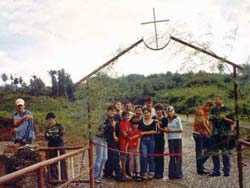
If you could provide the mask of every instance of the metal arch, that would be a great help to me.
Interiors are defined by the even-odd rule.
[[[143,42],[146,47],[151,50],[158,51],[163,49],[168,46],[169,42],[170,44],[171,37],[170,37],[166,44],[162,47],[160,48],[153,48],[148,45],[145,41],[143,37],[142,40],[143,38]]]

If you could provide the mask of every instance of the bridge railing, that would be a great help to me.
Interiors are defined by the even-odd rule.
[[[244,164],[242,157],[240,158],[240,162],[238,166],[239,176],[239,186],[240,188],[244,188],[243,179],[244,176],[243,171],[243,166],[247,166],[248,165]],[[246,149],[242,147],[246,146],[244,147],[250,147],[250,141],[245,140],[241,139],[238,140],[238,145],[240,152],[241,155],[240,156],[242,156],[242,151]]]
[[[44,188],[44,173],[45,167],[49,168],[49,166],[56,163],[61,163],[59,162],[68,158],[72,158],[72,157],[82,153],[83,154],[86,150],[90,151],[89,148],[89,146],[85,146],[85,147],[78,148],[80,147],[76,147],[66,148],[68,147],[60,148],[42,148],[38,150],[43,151],[47,151],[51,149],[58,149],[56,150],[65,149],[76,149],[73,151],[68,152],[65,154],[61,155],[54,158],[43,161],[32,165],[14,172],[1,177],[0,178],[0,185],[2,185],[8,182],[10,182],[24,176],[29,173],[33,172],[37,172],[37,177],[38,188]],[[60,186],[63,187],[64,187],[64,185],[68,184],[73,181],[77,179],[81,174],[76,177],[73,173],[73,177],[69,180],[60,180],[56,182],[60,183],[64,183]],[[74,170],[71,172],[74,173]],[[90,164],[89,167],[91,168]],[[90,168],[86,169],[87,170]]]

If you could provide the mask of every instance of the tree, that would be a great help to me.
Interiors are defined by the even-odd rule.
[[[18,78],[15,77],[13,83],[15,85],[15,89],[17,93],[18,85],[19,81]]]
[[[67,98],[71,101],[75,101],[74,90],[74,85],[72,81],[72,79],[71,79],[69,74],[67,74],[66,77],[65,81],[66,83],[66,92]]]
[[[225,68],[223,63],[219,63],[217,66],[218,69],[220,74],[223,74]]]
[[[45,91],[45,84],[42,80],[42,79],[37,77],[34,75],[31,77],[34,79],[30,79],[30,85],[31,91],[30,89],[30,94],[36,96],[43,95]]]
[[[23,78],[20,76],[18,79],[20,86],[23,86],[24,82],[23,83]]]
[[[62,69],[57,72],[58,76],[58,92],[59,96],[66,96],[66,76],[65,71],[66,70]]]
[[[51,96],[55,97],[58,96],[58,84],[56,76],[57,72],[58,71],[52,70],[50,70],[49,73],[51,77],[51,84],[52,82],[51,91]]]
[[[13,82],[14,78],[12,74],[10,76],[10,80],[12,80]]]
[[[8,78],[7,74],[3,73],[1,76],[2,79],[5,85],[6,85],[6,80],[7,82]]]

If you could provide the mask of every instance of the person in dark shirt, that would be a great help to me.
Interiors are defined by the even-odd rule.
[[[155,167],[154,156],[147,154],[154,154],[155,148],[155,144],[154,135],[156,132],[156,124],[154,120],[152,119],[151,114],[151,110],[147,108],[144,108],[143,111],[144,116],[142,120],[139,123],[139,129],[141,132],[142,137],[141,138],[141,171],[142,179],[146,180],[147,179],[151,179],[154,177]],[[149,166],[149,169],[147,169],[147,166]]]
[[[118,118],[120,116],[116,116],[116,111],[114,106],[112,105],[108,107],[108,115],[104,123],[104,137],[107,142],[108,150],[108,158],[105,164],[105,167],[103,171],[104,173],[104,177],[109,178],[111,178],[113,174],[114,170],[115,172],[115,177],[116,181],[123,181],[122,176],[121,170],[119,162],[119,152],[111,150],[110,148],[117,150],[119,149],[118,134],[119,136],[119,123]]]
[[[155,108],[156,112],[156,116],[153,116],[153,120],[154,119],[156,123],[158,128],[156,134],[154,135],[155,141],[155,154],[163,154],[164,152],[165,146],[164,133],[162,129],[163,129],[168,126],[167,125],[168,122],[167,119],[164,114],[162,105],[158,103],[159,104],[156,104],[154,108]],[[162,156],[155,156],[155,178],[157,179],[161,179],[163,178],[164,166],[164,157]]]
[[[232,133],[232,127],[234,124],[234,116],[231,109],[224,105],[223,97],[221,96],[216,96],[215,99],[215,106],[211,111],[211,115],[209,119],[213,127],[212,135],[211,140],[212,138],[212,158],[214,167],[213,172],[210,176],[220,176],[220,164],[219,151],[221,151],[223,160],[223,168],[224,176],[230,176],[230,166],[231,168],[229,152],[230,152],[230,140]]]
[[[45,139],[48,140],[48,147],[64,147],[64,143],[63,136],[64,130],[62,125],[56,122],[56,117],[54,113],[51,112],[46,115],[47,125],[45,128]],[[50,167],[50,174],[53,180],[58,180],[61,178],[63,180],[69,179],[67,177],[67,175],[66,161],[62,160],[60,163],[61,173],[61,177],[58,177],[58,165],[56,164],[52,164]],[[49,160],[50,159],[58,156],[57,150],[50,150],[48,153]],[[59,150],[60,155],[65,154],[65,150]]]

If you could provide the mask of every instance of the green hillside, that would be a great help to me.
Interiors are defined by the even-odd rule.
[[[87,123],[88,115],[87,102],[91,107],[91,123],[94,129],[102,119],[107,105],[119,100],[124,101],[130,101],[136,105],[142,105],[144,97],[152,95],[154,102],[161,102],[165,106],[172,104],[178,113],[193,113],[196,109],[207,101],[213,101],[215,95],[223,95],[226,104],[234,108],[234,97],[233,93],[234,85],[234,81],[231,75],[227,74],[221,74],[201,72],[195,73],[190,72],[185,74],[167,72],[166,74],[155,74],[146,76],[134,74],[117,78],[112,78],[104,74],[99,74],[89,79],[88,84],[83,84],[76,88],[72,88],[73,93],[69,96],[66,92],[60,92],[67,95],[55,96],[56,88],[44,86],[44,92],[39,92],[33,89],[33,95],[30,91],[30,85],[26,84],[25,89],[20,86],[11,84],[0,87],[0,116],[5,116],[10,117],[15,110],[15,99],[21,97],[26,101],[26,108],[33,112],[36,125],[36,129],[38,133],[43,134],[45,122],[45,117],[48,112],[52,112],[56,113],[58,121],[64,125],[67,134],[80,136],[88,134]],[[249,94],[250,80],[248,72],[241,72],[236,82],[240,85],[240,106],[241,118],[245,118],[250,109],[250,98]]]

